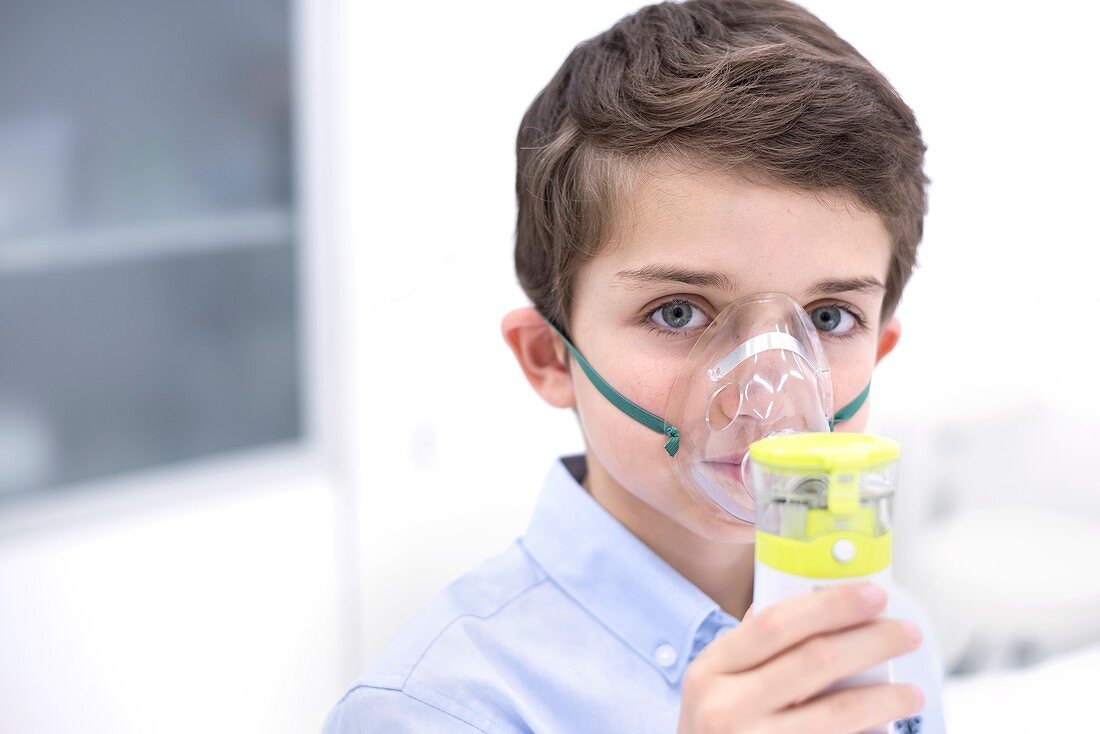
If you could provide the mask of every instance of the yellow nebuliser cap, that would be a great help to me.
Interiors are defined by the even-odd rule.
[[[755,442],[748,447],[751,461],[773,473],[811,473],[834,474],[838,472],[857,472],[883,466],[897,460],[900,455],[900,444],[889,439],[860,433],[836,432],[798,433],[776,436]]]

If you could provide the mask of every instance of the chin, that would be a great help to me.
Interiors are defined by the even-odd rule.
[[[698,508],[686,522],[680,521],[683,525],[696,534],[711,542],[731,544],[752,543],[755,539],[755,525],[732,517],[715,507],[713,508]]]

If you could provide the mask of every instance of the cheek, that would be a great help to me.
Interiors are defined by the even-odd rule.
[[[599,393],[590,383],[577,386],[577,408],[589,453],[601,464],[617,485],[646,503],[673,517],[677,517],[676,503],[679,496],[678,483],[672,471],[672,463],[664,449],[665,436],[649,429],[620,410]],[[675,376],[667,377],[662,370],[655,370],[632,380],[613,382],[611,377],[604,376],[612,386],[633,403],[662,418],[668,392]]]
[[[857,398],[871,380],[875,364],[875,355],[874,344],[872,343],[862,348],[852,348],[841,354],[829,354],[834,396],[834,412],[839,411]],[[860,411],[852,419],[837,425],[837,430],[852,432],[859,432],[863,430],[868,420],[868,410],[874,390],[872,385],[872,390]]]
[[[698,535],[720,542],[750,542],[755,528],[751,525],[716,516],[714,508],[701,506],[681,485],[673,469],[673,462],[664,449],[666,436],[652,431],[621,411],[600,394],[583,373],[578,373],[583,382],[575,381],[578,412],[589,450],[619,486],[634,496]],[[683,365],[681,359],[668,364],[651,360],[646,371],[627,379],[626,375],[601,375],[626,398],[663,419],[668,397]]]
[[[654,446],[661,452],[665,438],[628,415],[599,392],[585,374],[574,364],[575,370],[573,380],[578,409],[584,431],[590,443],[616,455],[629,455],[633,458],[642,458],[651,453]],[[663,419],[667,401],[681,364],[668,359],[668,361],[648,361],[642,369],[627,371],[621,369],[602,369],[597,371],[624,399]]]
[[[668,493],[675,482],[670,460],[663,447],[667,437],[645,426],[621,410],[600,393],[586,376],[578,370],[573,379],[577,403],[577,410],[588,447],[617,482],[632,493],[653,504],[660,495]],[[621,369],[600,370],[600,375],[624,398],[647,411],[663,419],[669,395],[682,364],[674,360],[648,360],[643,368],[630,373]]]

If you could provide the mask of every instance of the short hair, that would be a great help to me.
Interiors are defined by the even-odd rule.
[[[842,192],[881,216],[893,243],[881,316],[892,315],[915,265],[927,206],[923,140],[913,113],[881,73],[812,13],[785,0],[693,0],[648,5],[574,48],[552,80],[536,97],[522,120],[516,144],[518,212],[514,261],[520,284],[541,314],[563,329],[568,328],[574,276],[606,243],[613,214],[639,167],[660,160],[693,160],[717,169],[761,175],[779,184],[810,192]]]

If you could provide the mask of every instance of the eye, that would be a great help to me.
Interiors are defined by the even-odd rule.
[[[651,313],[650,318],[657,326],[670,331],[683,331],[701,327],[706,324],[707,319],[701,309],[686,301],[679,300],[668,302],[657,308]]]
[[[810,313],[810,317],[816,328],[831,335],[838,336],[848,335],[862,325],[860,318],[851,311],[837,304],[831,304],[814,308]]]

